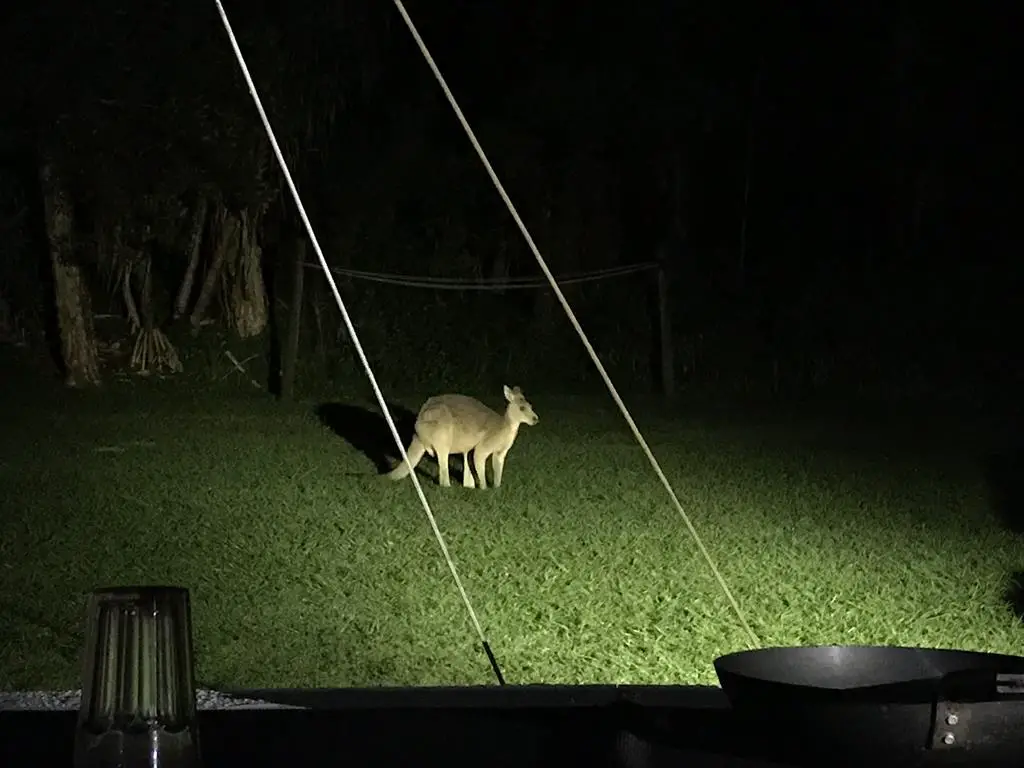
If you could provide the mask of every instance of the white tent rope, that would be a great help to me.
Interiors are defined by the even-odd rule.
[[[366,356],[362,345],[310,222],[252,79],[221,1],[215,0],[220,16],[243,75],[283,174],[338,306],[351,339],[404,462],[409,460],[395,423]],[[504,683],[500,670],[492,654],[481,625],[473,608],[415,472],[411,472],[410,477],[466,607],[475,630],[478,635],[499,682]]]
[[[759,648],[761,644],[699,535],[652,452],[618,393],[534,241],[499,179],[457,102],[405,8],[401,0],[393,0],[397,7],[426,61],[442,89],[496,188],[514,219],[566,314],[599,372],[613,399],[622,413],[634,435],[664,487],[737,616],[751,643],[751,648]]]

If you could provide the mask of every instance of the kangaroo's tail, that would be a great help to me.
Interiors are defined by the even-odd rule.
[[[418,436],[414,435],[407,450],[409,462],[401,461],[397,467],[387,474],[388,478],[394,480],[400,480],[406,477],[409,473],[409,465],[415,468],[422,459],[426,452],[426,448]]]

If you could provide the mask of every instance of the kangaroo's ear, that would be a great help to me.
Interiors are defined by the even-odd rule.
[[[507,401],[512,402],[515,396],[515,392],[506,385],[504,385],[503,390]]]

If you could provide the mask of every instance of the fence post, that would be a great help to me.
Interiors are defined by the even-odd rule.
[[[292,239],[294,257],[291,298],[289,309],[289,318],[288,333],[282,354],[281,395],[282,400],[291,400],[294,394],[300,335],[302,306],[304,299],[304,283],[306,248],[306,235],[293,234]]]
[[[669,297],[669,278],[666,266],[666,259],[662,258],[658,260],[657,273],[657,283],[660,349],[660,366],[662,393],[667,398],[671,398],[674,394],[675,389],[674,366],[674,351],[672,334],[671,311]]]

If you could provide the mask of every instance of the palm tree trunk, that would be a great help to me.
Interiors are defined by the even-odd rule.
[[[44,200],[44,214],[53,273],[57,316],[66,384],[72,387],[94,386],[100,384],[101,378],[94,323],[89,290],[80,266],[74,261],[73,244],[73,217],[70,199],[52,162],[44,161],[40,168],[40,179]]]
[[[217,203],[213,215],[213,228],[214,246],[212,260],[207,268],[204,280],[190,318],[194,334],[198,331],[219,282],[225,262],[231,248],[237,248],[238,238],[238,220],[226,211],[222,204]]]
[[[193,290],[196,275],[200,260],[201,253],[202,237],[207,216],[208,204],[206,196],[200,193],[194,210],[189,237],[189,261],[185,275],[179,288],[174,307],[174,318],[177,319],[186,313]]]
[[[249,338],[257,336],[265,330],[268,322],[268,307],[267,294],[262,269],[262,250],[257,240],[259,223],[262,212],[251,213],[247,211],[241,211],[238,245],[232,265],[234,269],[233,280],[229,294],[230,315],[234,329],[240,338]]]

